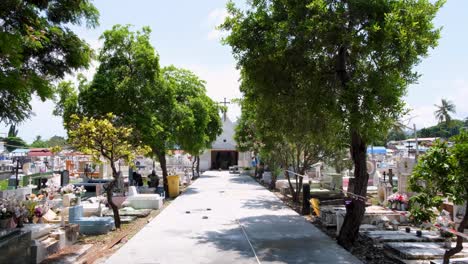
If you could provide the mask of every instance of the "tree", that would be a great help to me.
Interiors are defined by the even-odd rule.
[[[163,173],[164,187],[167,192],[167,171],[165,157],[167,148],[172,145],[170,141],[173,131],[170,126],[171,116],[175,103],[172,91],[162,84],[159,65],[159,57],[150,43],[150,29],[146,26],[140,31],[132,32],[129,26],[114,25],[112,29],[104,32],[101,38],[104,42],[103,47],[99,53],[98,59],[100,64],[91,82],[81,79],[79,86],[77,98],[61,98],[58,113],[76,112],[89,117],[102,117],[111,112],[116,116],[116,123],[132,127],[134,139],[150,146],[154,155],[158,157]],[[63,85],[64,95],[69,89],[68,85]]]
[[[46,142],[42,140],[42,137],[38,135],[37,137],[36,135],[36,138],[30,146],[34,148],[47,148],[49,147],[47,143]]]
[[[162,69],[162,78],[165,84],[174,94],[176,102],[171,119],[172,123],[171,127],[175,127],[172,141],[185,151],[195,157],[192,166],[193,175],[195,175],[195,163],[197,163],[196,170],[199,174],[199,157],[205,149],[210,147],[211,144],[222,131],[222,123],[219,114],[219,106],[211,99],[206,95],[205,82],[199,79],[196,75],[189,71],[184,69],[179,69],[173,66],[169,66]]]
[[[4,0],[0,12],[0,62],[0,122],[11,123],[18,123],[28,118],[31,112],[30,102],[32,94],[36,94],[42,100],[51,99],[54,92],[53,83],[62,78],[66,74],[89,65],[93,49],[70,30],[69,25],[79,25],[84,21],[89,28],[97,25],[99,13],[89,0],[65,1],[50,0],[36,1]]]
[[[464,126],[464,125],[463,121],[455,119],[452,119],[448,125],[445,121],[434,126],[423,128],[417,132],[419,137],[434,137],[449,138],[453,136],[458,135]]]
[[[427,54],[429,49],[436,46],[440,29],[435,29],[432,21],[443,2],[437,0],[434,4],[424,0],[363,1],[357,0],[340,1],[336,0],[314,0],[306,3],[295,1],[263,0],[250,2],[250,8],[244,12],[236,8],[232,2],[227,5],[229,15],[221,28],[230,31],[224,42],[231,46],[239,67],[252,88],[252,97],[261,98],[254,103],[270,102],[268,98],[277,97],[276,102],[282,102],[285,97],[300,98],[309,96],[310,101],[306,113],[317,112],[321,114],[328,111],[341,124],[342,132],[336,135],[344,135],[350,147],[354,164],[355,186],[352,192],[366,197],[367,191],[368,174],[366,168],[366,154],[367,144],[380,137],[388,131],[391,125],[402,114],[404,105],[402,99],[408,85],[416,81],[418,75],[411,69]],[[353,200],[347,211],[343,226],[338,237],[338,243],[349,250],[357,237],[365,206],[364,201]],[[285,117],[293,123],[297,116],[293,115]],[[296,104],[284,109],[285,113]]]
[[[27,144],[22,138],[18,137],[7,137],[2,139],[5,143],[6,148],[8,152],[12,152],[14,150],[18,148],[23,148],[27,147]]]
[[[16,125],[12,124],[12,126],[11,124],[8,132],[8,137],[17,137],[18,133],[18,128],[17,130]]]
[[[451,120],[450,112],[451,113],[456,113],[456,108],[454,104],[450,101],[445,99],[441,99],[441,105],[434,105],[437,109],[434,113],[435,116],[439,123],[445,122],[448,126],[450,124]]]
[[[449,147],[447,143],[438,141],[428,152],[419,159],[417,164],[409,181],[411,190],[418,193],[411,198],[412,206],[412,215],[416,215],[422,220],[430,221],[433,216],[432,207],[441,207],[444,197],[459,205],[466,204],[465,214],[458,228],[458,232],[463,233],[466,225],[468,224],[468,132],[463,131],[452,139],[455,141],[453,147]],[[458,235],[456,247],[446,251],[444,258],[444,263],[449,263],[449,258],[462,250],[463,246],[463,238]]]
[[[55,147],[57,146],[62,148],[67,145],[67,141],[64,137],[58,136],[54,135],[56,136],[51,137],[50,139],[46,141],[46,143],[48,146],[49,147]]]
[[[120,228],[121,224],[118,208],[115,204],[112,199],[114,187],[116,186],[119,175],[116,164],[120,160],[129,163],[134,160],[136,154],[143,155],[151,151],[149,147],[134,143],[132,136],[132,128],[114,125],[116,118],[113,114],[107,114],[105,118],[99,119],[85,117],[81,118],[76,115],[72,115],[70,120],[68,134],[70,144],[85,154],[91,155],[95,161],[99,162],[101,156],[105,158],[109,163],[112,169],[112,173],[113,179],[106,188],[107,200],[113,211],[116,228]]]

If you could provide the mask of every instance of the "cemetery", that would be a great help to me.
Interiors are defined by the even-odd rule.
[[[104,235],[115,230],[114,216],[107,203],[104,190],[112,177],[106,173],[108,164],[104,163],[97,164],[91,160],[89,156],[79,153],[62,152],[47,156],[52,162],[52,166],[44,165],[44,160],[23,160],[21,172],[23,176],[17,181],[9,180],[6,190],[0,190],[0,246],[1,258],[0,263],[11,263],[5,261],[21,252],[21,259],[14,263],[40,263],[49,256],[60,252],[76,244],[80,236],[91,236]],[[130,224],[138,218],[147,217],[153,210],[162,210],[166,195],[162,183],[150,186],[149,171],[155,170],[156,175],[161,175],[160,168],[147,168],[153,165],[152,159],[138,159],[138,166],[119,165],[127,170],[127,174],[121,176],[120,185],[116,188],[113,199],[118,206],[122,223]],[[189,184],[192,176],[178,164],[174,164],[170,177],[175,183],[169,187],[169,197],[174,198],[179,195],[179,184],[184,186]],[[136,175],[142,177],[144,175],[145,186],[141,186],[131,177]],[[39,172],[32,171],[39,166]]]
[[[62,264],[175,263],[376,264],[431,264],[468,263],[468,94],[466,34],[459,34],[466,30],[468,2],[437,0],[324,0],[290,1],[271,0],[175,1],[148,1],[44,0],[38,1],[2,0],[0,15],[0,263]]]

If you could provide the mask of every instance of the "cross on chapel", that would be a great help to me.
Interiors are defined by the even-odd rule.
[[[230,101],[229,103],[226,99],[225,97],[223,102],[219,102],[217,103],[224,104],[224,105],[226,108],[221,111],[223,111],[223,115],[224,121],[226,121],[227,105],[228,104],[232,103]]]

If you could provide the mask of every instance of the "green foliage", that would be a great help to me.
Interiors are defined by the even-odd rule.
[[[444,196],[448,198],[456,204],[461,204],[468,200],[468,168],[467,164],[468,156],[468,132],[463,131],[461,134],[453,138],[455,144],[450,148],[446,142],[437,141],[433,147],[424,155],[419,159],[417,164],[409,181],[411,190],[418,193],[411,198],[412,210],[412,215],[420,221],[427,220],[433,217],[432,208],[438,207],[442,204]]]
[[[413,69],[428,52],[430,48],[435,47],[441,31],[434,27],[433,20],[443,1],[412,0],[372,1],[353,0],[345,1],[328,0],[296,1],[265,0],[261,1],[250,1],[246,11],[237,8],[230,1],[227,8],[229,15],[220,27],[230,33],[223,41],[232,47],[233,53],[241,72],[242,82],[241,91],[255,108],[255,120],[262,120],[260,124],[255,122],[256,131],[275,131],[263,127],[276,126],[280,136],[287,134],[286,138],[279,137],[277,142],[294,145],[295,152],[306,148],[300,142],[313,142],[318,138],[314,145],[324,147],[331,144],[339,148],[346,141],[350,146],[355,168],[356,185],[354,191],[361,195],[366,195],[368,175],[365,168],[366,146],[385,135],[404,110],[403,96],[408,85],[415,82],[418,76]],[[340,244],[349,248],[357,235],[359,222],[363,215],[364,204],[360,204],[348,212],[339,239]]]
[[[88,155],[91,155],[95,161],[99,161],[101,156],[108,160],[113,170],[114,178],[117,174],[114,163],[119,160],[127,162],[134,160],[136,154],[144,155],[150,151],[150,148],[141,144],[135,145],[132,139],[132,128],[114,125],[115,117],[113,114],[108,114],[104,119],[98,119],[85,117],[81,118],[76,115],[72,115],[70,123],[68,125],[70,129],[68,133],[70,144],[78,150]]]
[[[27,147],[27,144],[22,138],[18,137],[9,137],[5,138],[0,139],[5,142],[6,148],[8,152],[12,152],[14,150],[18,148],[23,148]]]
[[[196,75],[189,71],[184,69],[179,69],[173,66],[162,68],[162,78],[166,87],[173,92],[176,104],[173,110],[172,119],[174,129],[173,138],[173,142],[192,155],[200,155],[204,150],[210,146],[217,136],[221,134],[222,124],[219,115],[219,106],[206,95],[205,82],[199,79]]]
[[[48,148],[48,146],[47,142],[43,141],[41,137],[41,136],[37,135],[39,136],[36,136],[36,138],[30,146],[30,147],[37,148]]]
[[[8,137],[16,137],[18,134],[18,129],[16,129],[16,125],[12,124],[12,126],[11,124],[8,132]]]
[[[456,108],[454,104],[452,102],[445,99],[441,99],[441,105],[434,105],[437,109],[434,113],[435,116],[439,123],[445,122],[448,126],[450,124],[451,120],[450,112],[451,113],[456,113]]]
[[[85,21],[90,28],[98,24],[98,11],[89,0],[65,1],[47,0],[37,1],[3,0],[1,5],[0,14],[0,57],[2,61],[0,67],[0,122],[17,123],[26,119],[31,113],[30,99],[33,93],[43,100],[53,98],[53,83],[57,80],[63,78],[65,74],[84,67],[88,67],[92,54],[92,48],[70,30],[69,25],[78,25]]]
[[[47,140],[46,142],[48,147],[52,147],[50,148],[57,147],[63,147],[67,145],[67,141],[64,137],[58,136],[54,136]]]
[[[466,126],[463,121],[454,119],[453,121],[452,119],[448,125],[446,122],[442,122],[434,126],[423,128],[416,133],[418,133],[418,137],[434,137],[449,138],[451,137],[459,134],[461,129]]]
[[[387,136],[386,142],[391,141],[399,141],[407,139],[408,137],[404,131],[392,130],[390,130]]]

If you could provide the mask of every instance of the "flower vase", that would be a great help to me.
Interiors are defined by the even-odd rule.
[[[39,224],[43,224],[44,223],[42,215],[41,217],[38,217],[38,219],[36,223]]]
[[[401,204],[402,203],[398,202],[396,204],[396,209],[397,211],[401,211]]]
[[[81,196],[78,196],[76,199],[76,205],[80,205],[81,203]]]
[[[406,205],[407,204],[403,203],[401,205],[401,211],[406,211]]]
[[[452,241],[450,237],[446,238],[444,240],[444,248],[450,249],[452,245]]]
[[[23,217],[19,217],[18,219],[17,217],[17,227],[20,228],[24,227],[24,224]]]
[[[392,208],[390,209],[396,210],[397,208],[397,203],[396,202],[392,202]]]
[[[71,206],[71,201],[73,197],[74,199],[74,194],[70,193],[66,193],[68,194],[63,194],[62,201],[64,206],[67,207]]]

